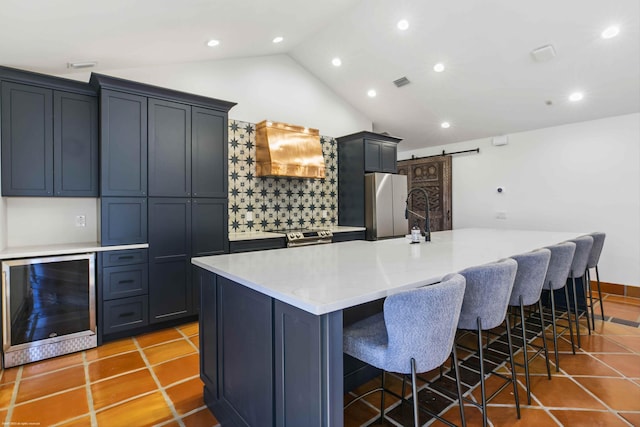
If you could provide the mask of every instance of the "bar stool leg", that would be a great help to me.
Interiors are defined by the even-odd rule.
[[[572,348],[572,352],[575,356],[576,352],[575,351],[575,346],[573,332],[571,317],[571,308],[570,308],[568,287],[565,284],[564,288],[565,294],[565,298],[567,302],[566,306],[567,310],[568,323]]]
[[[418,402],[416,374],[415,359],[411,357],[411,371],[412,385],[413,403],[414,427],[420,427],[419,421],[418,406]]]
[[[460,414],[461,418],[462,427],[466,427],[466,423],[464,411],[464,405],[462,397],[462,391],[461,389],[459,372],[458,361],[455,345],[455,343],[452,350],[452,361],[454,369],[456,380],[457,393],[458,397]]]
[[[604,319],[603,302],[600,284],[599,273],[597,264],[595,267],[597,282],[598,295],[600,303],[602,319],[603,319],[604,322]]]
[[[590,314],[589,309],[591,309],[591,316],[593,313],[593,303],[590,285],[587,289],[587,281],[588,273],[585,269],[585,272],[582,277],[583,290],[585,302],[585,311],[587,323],[588,331],[589,335],[591,335],[592,326]]]
[[[591,277],[590,273],[589,268],[587,268],[586,273],[586,282],[588,285],[589,291],[590,307],[591,313],[592,327],[595,331],[595,313],[594,309],[593,296],[591,284]]]
[[[527,404],[530,405],[531,404],[530,381],[528,361],[527,341],[526,332],[526,325],[525,320],[524,307],[522,297],[521,295],[519,299],[520,305],[520,311],[521,325],[523,345],[524,364],[525,372],[525,380],[527,392]]]
[[[483,353],[483,349],[482,330],[481,321],[480,317],[477,318],[478,332],[478,348],[480,364],[481,395],[482,405],[483,423],[483,427],[487,427],[488,423],[487,418],[487,404],[485,384],[484,362]],[[505,317],[508,323],[508,316]]]
[[[543,317],[543,311],[542,313],[543,308],[541,299],[538,302],[540,313],[540,319],[542,331],[542,337],[545,356],[546,367],[548,375],[548,378],[550,381],[551,377],[549,359],[548,350],[545,331],[545,323]]]
[[[555,305],[554,294],[553,290],[550,290],[551,305],[552,315],[552,327],[554,347],[555,360],[556,368],[556,372],[559,372],[559,354],[557,346],[557,329],[556,320]],[[544,337],[544,330],[543,335]]]
[[[509,353],[512,375],[512,379],[514,391],[514,396],[516,405],[517,417],[520,420],[520,406],[517,385],[517,380],[514,361],[513,358],[513,351],[511,334],[511,330],[509,321],[507,316],[505,319],[507,331],[508,344],[509,348]]]
[[[383,423],[384,421],[384,414],[385,408],[384,404],[385,390],[385,372],[383,369],[381,379],[381,392],[380,413],[380,419]]]
[[[575,277],[572,277],[573,292],[574,300],[575,316],[576,328],[576,332],[578,347],[581,348],[580,326],[579,321],[579,314],[577,297]]]

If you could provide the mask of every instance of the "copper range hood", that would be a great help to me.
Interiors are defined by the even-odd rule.
[[[318,130],[284,123],[271,122],[266,120],[256,124],[256,177],[287,177],[310,178],[325,178],[325,164]]]

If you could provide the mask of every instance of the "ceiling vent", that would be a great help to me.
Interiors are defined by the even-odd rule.
[[[534,60],[538,62],[544,62],[553,59],[556,55],[555,48],[551,45],[546,45],[533,50],[531,54]]]
[[[394,86],[398,87],[398,88],[409,84],[410,83],[409,79],[405,76],[394,81],[392,82],[396,85]]]

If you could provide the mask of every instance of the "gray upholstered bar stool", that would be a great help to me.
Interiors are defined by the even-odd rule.
[[[510,257],[517,262],[517,270],[513,288],[509,302],[509,306],[519,307],[520,322],[523,344],[523,365],[525,369],[527,396],[527,403],[531,405],[531,395],[529,365],[530,358],[528,352],[528,343],[525,312],[523,307],[537,304],[540,311],[540,323],[542,334],[543,346],[536,351],[531,357],[533,360],[542,350],[544,353],[548,377],[551,379],[547,345],[545,337],[545,327],[541,297],[542,289],[545,279],[551,255],[550,249],[540,249],[532,252],[517,255]]]
[[[593,243],[593,238],[590,236],[582,236],[568,241],[572,242],[576,244],[576,248],[568,277],[572,280],[573,293],[574,309],[576,332],[578,347],[581,347],[580,326],[579,318],[580,314],[578,309],[578,305],[576,289],[576,279],[586,280],[586,269],[589,256]],[[586,304],[586,294],[585,297],[585,311],[589,333],[591,329],[589,316]]]
[[[385,299],[382,312],[345,327],[343,338],[343,348],[344,352],[362,361],[382,370],[382,388],[371,391],[361,396],[357,400],[376,391],[382,391],[381,404],[381,419],[384,419],[384,370],[404,374],[411,374],[414,418],[415,427],[419,425],[416,374],[429,371],[442,365],[451,354],[465,289],[465,279],[461,275],[453,274],[445,277],[440,283],[394,294]],[[462,422],[465,426],[461,387],[457,379],[457,390]],[[456,376],[458,380],[457,357],[453,351]],[[437,418],[449,425],[455,426],[449,421]]]
[[[513,286],[517,268],[517,262],[512,259],[505,259],[495,262],[465,269],[459,272],[466,280],[466,288],[458,326],[459,329],[476,331],[478,339],[478,352],[482,401],[480,405],[476,402],[465,399],[465,401],[481,408],[483,415],[483,426],[487,427],[487,402],[511,383],[513,387],[518,419],[520,416],[520,411],[516,377],[513,361],[513,355],[510,323],[506,313]],[[482,332],[495,328],[504,322],[506,322],[506,329],[509,351],[509,358],[511,366],[511,378],[506,377],[499,373],[492,372],[507,381],[490,396],[486,396],[485,377],[485,365],[484,361]]]
[[[567,280],[575,254],[576,244],[572,242],[566,242],[546,247],[551,253],[551,255],[543,287],[544,289],[549,291],[551,305],[552,325],[556,370],[559,373],[559,359],[557,338],[568,328],[569,330],[573,354],[575,354],[575,347],[572,327],[570,302],[567,284]],[[567,312],[567,327],[559,334],[557,329],[558,325],[556,314],[556,309],[554,291],[564,288],[565,297]]]
[[[598,266],[599,259],[602,251],[606,234],[602,232],[596,232],[589,234],[593,239],[593,245],[590,252],[587,264],[587,275],[585,283],[589,291],[589,306],[591,313],[592,324],[595,324],[595,319],[593,307],[593,299],[591,285],[591,279],[590,270],[595,268],[597,282],[598,300],[599,301],[602,320],[604,320],[604,314]],[[586,292],[585,297],[586,299]]]

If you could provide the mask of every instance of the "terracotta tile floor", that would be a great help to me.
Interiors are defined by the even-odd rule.
[[[139,427],[151,425],[197,427],[219,425],[202,401],[202,385],[198,375],[198,329],[197,322],[148,334],[113,342],[91,350],[1,371],[0,376],[0,418],[7,425]],[[544,359],[538,358],[532,362],[532,405],[526,405],[523,373],[518,368],[522,419],[516,420],[511,388],[504,389],[489,405],[489,417],[493,426],[640,426],[640,328],[615,322],[619,320],[637,322],[640,318],[640,299],[605,295],[604,307],[607,321],[596,320],[596,329],[591,336],[587,335],[586,324],[582,331],[583,347],[572,356],[568,337],[563,337],[559,343],[561,372],[556,373],[552,364],[553,380],[547,380]],[[380,394],[374,394],[346,409],[345,426],[369,425],[376,417]],[[440,411],[453,422],[460,422],[457,407],[439,395],[422,390],[419,394],[420,401]],[[409,425],[409,410],[388,394],[384,405],[391,409],[391,417],[384,425]],[[471,406],[465,408],[468,425],[475,426],[481,423],[480,412]],[[386,384],[398,392],[401,387],[401,380],[388,375]],[[489,391],[497,387],[496,376],[490,376],[487,381]],[[476,396],[478,387],[474,386],[469,389],[469,395]],[[467,371],[468,378],[474,378],[473,371]],[[361,388],[371,387],[379,378]],[[445,425],[434,421],[433,426]]]

